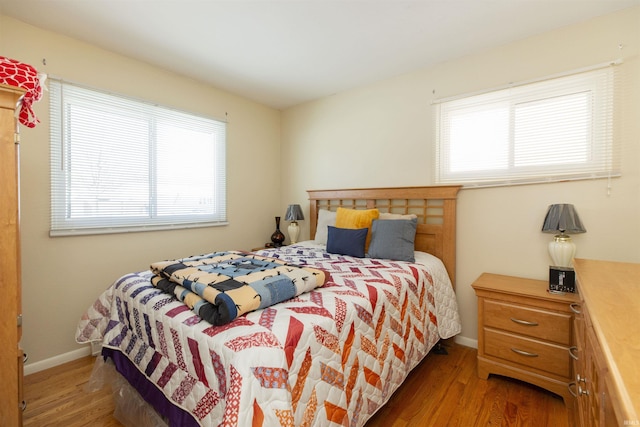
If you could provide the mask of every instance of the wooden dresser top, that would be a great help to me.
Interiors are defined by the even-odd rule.
[[[606,361],[620,398],[625,418],[636,421],[640,415],[640,264],[580,259],[574,259],[574,266],[577,277],[579,291],[587,306],[596,335],[603,350]]]

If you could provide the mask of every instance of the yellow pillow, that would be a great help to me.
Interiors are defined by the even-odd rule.
[[[339,228],[356,229],[369,228],[365,244],[365,252],[367,251],[371,238],[371,226],[373,221],[379,218],[379,209],[370,209],[364,210],[350,209],[338,207],[336,213],[336,219],[335,226]]]

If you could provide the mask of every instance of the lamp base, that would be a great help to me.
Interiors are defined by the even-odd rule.
[[[570,236],[564,234],[554,235],[554,240],[550,242],[548,247],[550,255],[553,261],[553,266],[570,268],[572,265],[572,261],[574,257],[576,249],[575,245],[572,241]]]
[[[288,231],[290,239],[290,243],[293,244],[297,243],[297,241],[299,234],[300,229],[299,228],[298,224],[294,221],[295,222],[291,222],[288,228]]]

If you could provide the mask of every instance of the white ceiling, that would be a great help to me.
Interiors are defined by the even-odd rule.
[[[640,0],[431,0],[413,1],[391,0],[39,0],[0,0],[0,13],[44,29],[51,30],[213,85],[279,109],[422,68],[447,60],[640,4]]]

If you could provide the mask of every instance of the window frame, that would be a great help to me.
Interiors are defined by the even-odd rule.
[[[461,184],[466,187],[501,186],[585,179],[620,177],[620,145],[614,138],[617,119],[617,91],[621,77],[618,69],[622,61],[608,63],[508,86],[434,101],[436,129],[435,166],[434,180],[436,184]],[[591,110],[584,147],[588,147],[587,159],[582,162],[564,163],[547,158],[547,164],[523,166],[515,166],[515,111],[517,106],[532,102],[542,102],[556,98],[568,97],[586,91],[590,93]],[[508,135],[507,164],[505,168],[453,171],[450,139],[452,118],[456,113],[476,109],[481,112],[483,106],[491,106],[497,103],[506,103],[508,111]],[[536,153],[545,153],[542,148]]]
[[[51,211],[50,236],[86,235],[219,226],[228,224],[226,204],[226,121],[211,118],[84,86],[54,78],[49,80],[51,132]],[[126,198],[119,201],[112,201],[111,205],[128,205],[127,197],[133,201],[134,208],[144,208],[138,213],[130,214],[115,207],[108,207],[103,211],[99,207],[97,216],[86,213],[73,215],[74,206],[85,200],[99,206],[96,196],[89,196],[85,199],[73,198],[71,193],[80,193],[78,184],[72,184],[73,164],[72,147],[79,142],[96,143],[69,135],[70,125],[74,135],[78,135],[78,126],[85,125],[84,131],[99,129],[100,120],[93,129],[93,123],[82,119],[78,109],[80,105],[90,105],[89,111],[97,117],[106,116],[107,109],[115,115],[132,119],[148,126],[147,133],[137,134],[129,127],[119,130],[138,145],[142,150],[127,145],[125,151],[131,159],[144,159],[139,169],[131,165],[129,171],[143,171],[143,180],[138,184],[131,180],[136,188],[146,188],[141,192],[113,189],[112,193]],[[211,186],[206,186],[198,194],[205,199],[201,212],[196,212],[193,200],[171,205],[158,195],[158,176],[167,173],[160,171],[158,141],[162,134],[161,127],[203,139],[213,170],[203,174],[211,177]],[[125,164],[126,155],[107,145],[106,132],[97,139],[105,137],[105,142],[96,144],[95,149],[117,154],[119,163]],[[164,143],[166,150],[186,151],[183,147],[196,145],[189,139],[184,138],[189,142],[180,146]],[[159,212],[157,207],[162,205],[170,207]],[[187,189],[185,177],[180,188]],[[76,159],[83,157],[76,153]],[[70,113],[74,108],[77,113]]]

